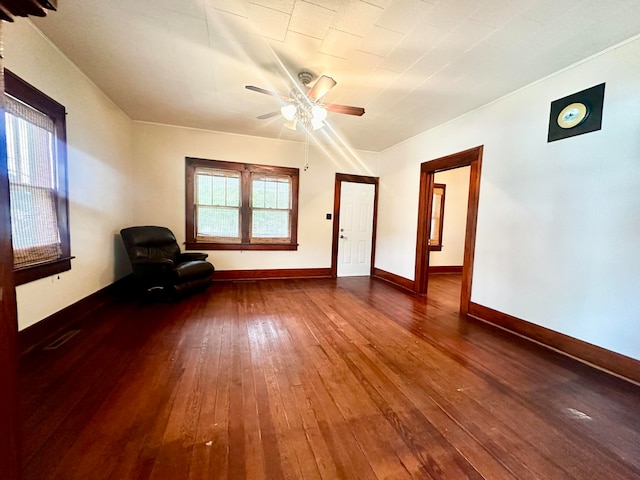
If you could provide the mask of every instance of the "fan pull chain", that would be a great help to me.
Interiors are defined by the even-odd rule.
[[[305,151],[305,160],[304,171],[307,171],[309,167],[309,132],[305,127],[306,132]]]

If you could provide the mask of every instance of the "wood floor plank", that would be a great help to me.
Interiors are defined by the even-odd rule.
[[[483,377],[464,370],[455,362],[448,361],[446,357],[440,358],[442,368],[432,368],[431,359],[426,361],[421,355],[422,349],[419,344],[408,344],[406,349],[400,352],[386,344],[377,345],[376,349],[384,359],[394,358],[394,363],[386,363],[400,375],[408,369],[417,372],[427,372],[412,375],[411,380],[416,390],[413,395],[416,399],[421,395],[434,403],[447,415],[454,419],[466,431],[477,440],[519,478],[569,478],[567,473],[530,446],[521,434],[510,427],[511,422],[501,422],[496,416],[496,411],[485,406],[486,398],[482,393],[486,382]],[[527,463],[523,462],[511,453],[525,450],[528,454]],[[501,393],[499,387],[496,394]]]
[[[640,479],[640,388],[491,327],[468,320],[458,314],[460,275],[433,275],[428,298],[409,293],[382,281],[363,277],[214,283],[206,292],[172,303],[151,303],[129,298],[99,310],[78,326],[80,333],[56,351],[33,351],[21,361],[20,388],[24,418],[25,455],[24,476],[26,480],[275,479],[499,479]]]
[[[215,318],[210,312],[230,311],[235,304],[229,296],[209,296],[200,320],[206,327],[201,343],[204,351],[203,361],[199,368],[200,383],[202,387],[203,399],[199,414],[190,464],[189,475],[190,480],[205,478],[222,478],[210,473],[210,464],[215,463],[214,459],[221,454],[226,457],[226,440],[220,438],[220,434],[227,429],[218,428],[215,421],[216,403],[217,397],[225,392],[224,383],[225,376],[222,371],[222,352],[228,351],[229,342],[228,333],[231,322]],[[231,317],[230,313],[227,318]]]
[[[318,311],[312,308],[312,304],[306,297],[294,302],[289,302],[293,315],[301,319],[303,324],[298,329],[290,330],[295,343],[302,346],[299,350],[304,359],[307,374],[303,386],[322,438],[322,452],[328,451],[331,461],[328,468],[329,473],[335,471],[336,475],[326,476],[322,478],[356,479],[372,479],[376,477],[353,432],[347,427],[347,420],[331,392],[334,387],[326,385],[323,374],[331,365],[331,360],[325,348],[320,344],[319,333],[314,327],[315,322],[322,321],[322,317]],[[311,321],[312,316],[318,317]]]

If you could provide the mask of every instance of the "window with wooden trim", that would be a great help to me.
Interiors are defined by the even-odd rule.
[[[431,223],[431,230],[429,242],[429,249],[432,251],[442,251],[442,237],[444,221],[444,208],[446,185],[444,184],[434,184],[433,195],[433,201]]]
[[[297,250],[298,193],[299,169],[193,158],[186,157],[186,249],[278,250]]]
[[[65,108],[9,71],[5,69],[5,124],[7,143],[7,154],[14,261],[15,283],[19,285],[71,269],[70,243],[68,221]]]

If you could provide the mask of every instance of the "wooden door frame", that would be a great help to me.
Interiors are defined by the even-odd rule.
[[[428,289],[429,257],[429,248],[428,243],[430,236],[431,224],[430,220],[431,216],[434,179],[435,173],[467,166],[471,166],[466,226],[460,304],[460,313],[464,315],[468,313],[471,297],[471,293],[479,198],[480,180],[483,151],[483,146],[479,146],[470,149],[425,162],[421,164],[417,238],[416,247],[415,280],[415,293],[426,294]]]
[[[333,223],[332,248],[331,269],[331,278],[337,278],[338,245],[339,237],[340,204],[341,202],[341,190],[342,182],[373,184],[375,189],[374,196],[373,217],[370,273],[372,276],[375,262],[376,233],[377,227],[377,217],[378,201],[379,181],[378,177],[336,173],[335,179],[334,196]]]
[[[0,100],[0,392],[0,461],[0,478],[10,480],[20,479],[21,472],[20,416],[18,410],[17,387],[17,313],[13,267],[13,254],[11,238],[11,226],[7,152],[5,123],[4,102]],[[4,95],[4,82],[0,87],[0,95]]]
[[[0,477],[4,480],[19,480],[22,476],[21,439],[20,435],[21,427],[18,405],[17,382],[18,355],[17,338],[18,329],[13,254],[11,235],[11,220],[4,104],[3,97],[0,101],[0,273],[0,392],[0,464]],[[27,16],[32,15],[45,16],[47,12],[46,8],[56,10],[53,6],[44,7],[32,2],[32,8],[22,8],[21,2],[8,2],[0,0],[4,15],[10,19],[14,16]],[[3,57],[0,57],[0,95],[4,96]],[[0,25],[0,42],[3,36],[3,25]]]

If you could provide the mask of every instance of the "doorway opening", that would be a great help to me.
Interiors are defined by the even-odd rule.
[[[371,275],[374,267],[376,236],[378,194],[378,177],[354,175],[336,173],[334,193],[333,229],[331,272],[332,277],[358,275]]]
[[[431,223],[433,206],[434,178],[436,173],[461,167],[470,166],[469,192],[468,199],[464,246],[460,303],[460,313],[464,315],[468,313],[470,303],[478,208],[480,180],[483,146],[474,148],[422,163],[421,166],[418,217],[418,227],[416,247],[415,282],[415,292],[421,294],[427,294],[429,273],[429,240],[431,236]]]

